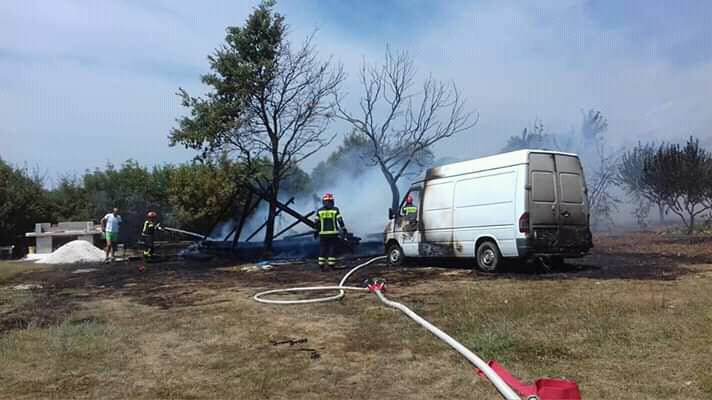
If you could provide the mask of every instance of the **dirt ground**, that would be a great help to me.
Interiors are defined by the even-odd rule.
[[[329,399],[333,398],[430,399],[498,398],[496,391],[457,354],[397,311],[385,307],[370,293],[350,293],[340,302],[298,306],[267,306],[252,301],[255,292],[269,288],[336,284],[344,271],[320,272],[312,262],[280,264],[265,272],[236,260],[172,261],[148,265],[146,272],[138,272],[141,261],[99,265],[37,267],[20,263],[0,263],[0,399],[204,399]],[[525,381],[545,377],[564,377],[578,381],[584,398],[625,399],[710,399],[712,390],[712,238],[685,238],[644,233],[598,236],[593,254],[553,272],[534,265],[510,265],[504,273],[486,274],[471,271],[462,262],[427,262],[394,269],[379,264],[356,274],[350,282],[358,286],[368,277],[384,277],[388,283],[388,296],[409,306],[484,358],[495,358]],[[22,285],[39,285],[24,291],[16,288]],[[96,268],[92,272],[72,273],[78,269]],[[365,260],[346,260],[349,267]]]

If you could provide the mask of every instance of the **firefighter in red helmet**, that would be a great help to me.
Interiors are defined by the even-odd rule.
[[[346,230],[342,217],[339,210],[334,204],[334,196],[330,193],[325,193],[322,198],[323,206],[316,212],[316,221],[317,231],[320,241],[320,252],[318,262],[320,268],[323,272],[326,266],[333,268],[336,266],[336,253],[339,240],[339,233]]]
[[[407,217],[413,216],[417,215],[417,208],[413,203],[413,198],[411,194],[407,195],[404,207],[402,209],[402,214]]]
[[[156,231],[162,231],[163,229],[161,225],[158,221],[158,214],[152,210],[147,213],[146,220],[142,228],[141,237],[143,244],[144,249],[143,253],[144,259],[148,261],[152,259],[154,255],[154,236]]]

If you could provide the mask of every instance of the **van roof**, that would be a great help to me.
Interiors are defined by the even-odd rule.
[[[461,174],[511,166],[529,163],[529,154],[535,153],[555,154],[578,157],[578,154],[557,151],[533,149],[524,149],[515,151],[498,154],[491,156],[438,166],[427,169],[424,175],[421,175],[415,182],[419,182],[428,178],[447,177]]]

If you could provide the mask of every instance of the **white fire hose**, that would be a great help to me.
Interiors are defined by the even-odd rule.
[[[347,286],[343,286],[347,280],[354,272],[375,262],[385,259],[385,256],[379,256],[371,259],[351,269],[341,280],[338,286],[325,286],[299,287],[264,291],[254,295],[254,300],[261,303],[281,305],[315,303],[338,300],[344,297],[345,290],[366,291],[374,292],[382,303],[388,306],[399,310],[458,352],[482,372],[493,384],[505,400],[521,400],[514,390],[506,383],[500,377],[487,363],[453,338],[415,313],[403,304],[387,299],[383,293],[385,282],[377,281],[367,288]],[[266,299],[261,297],[281,293],[292,293],[314,291],[325,291],[327,290],[339,290],[338,294],[324,297],[307,299],[285,300]]]
[[[202,235],[197,233],[169,227],[162,227],[163,230],[175,232],[183,234],[201,239],[205,238],[205,235]]]

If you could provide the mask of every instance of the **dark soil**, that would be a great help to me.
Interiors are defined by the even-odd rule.
[[[151,264],[140,261],[119,262],[111,264],[84,265],[80,268],[97,268],[93,273],[72,274],[77,266],[60,266],[50,270],[20,274],[4,284],[13,285],[30,280],[43,286],[29,303],[0,315],[0,334],[7,330],[55,324],[65,320],[80,303],[88,298],[128,297],[139,303],[167,309],[210,303],[209,295],[197,289],[247,289],[246,296],[261,289],[307,285],[335,285],[347,269],[368,259],[345,259],[343,269],[321,272],[313,261],[280,264],[267,271],[245,272],[240,270],[241,261],[232,259],[216,259],[209,261],[173,260]],[[698,239],[693,243],[677,238],[652,237],[647,242],[636,236],[619,236],[602,238],[603,245],[595,248],[590,256],[577,260],[569,260],[562,268],[551,270],[535,262],[510,264],[500,273],[490,274],[470,270],[472,262],[423,260],[401,268],[391,268],[381,264],[368,267],[351,278],[350,285],[360,285],[369,277],[381,277],[398,286],[407,286],[425,282],[471,279],[476,280],[511,279],[533,280],[596,279],[673,280],[684,274],[693,273],[687,266],[691,264],[712,263],[712,247],[708,252],[696,251],[694,256],[684,255],[666,250],[666,246],[708,246],[708,242]],[[635,241],[647,244],[654,240],[660,241],[654,247],[660,251],[636,252]],[[139,272],[140,265],[146,267],[145,272]]]

